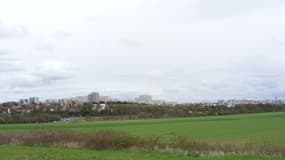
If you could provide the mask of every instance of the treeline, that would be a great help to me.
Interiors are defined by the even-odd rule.
[[[41,113],[30,113],[28,114],[19,114],[5,115],[1,115],[0,118],[0,124],[5,124],[22,123],[39,123],[50,122],[59,121],[61,120],[61,116],[59,114]]]
[[[226,115],[248,113],[275,112],[285,111],[285,104],[243,104],[237,105],[233,107],[223,106],[208,106],[204,104],[182,104],[174,106],[160,105],[152,105],[132,103],[122,102],[114,102],[109,104],[103,108],[95,104],[87,103],[78,105],[73,105],[68,109],[63,111],[59,105],[49,106],[57,109],[52,110],[46,108],[48,107],[44,105],[37,107],[31,107],[33,108],[30,113],[18,113],[6,114],[0,115],[0,124],[17,123],[35,123],[48,122],[59,121],[63,118],[74,117],[96,117],[97,120],[112,120],[135,119],[160,118],[189,117],[204,116]]]
[[[285,111],[285,104],[243,104],[237,105],[233,107],[221,106],[208,106],[200,104],[189,104],[185,105],[167,106],[148,105],[132,104],[113,104],[110,108],[109,114],[111,119],[114,118],[130,119],[153,118],[157,118],[180,117],[188,117],[218,115],[229,115],[233,114],[252,113],[272,112],[276,112]],[[107,118],[109,117],[104,117]]]
[[[226,115],[248,113],[275,112],[285,111],[285,104],[243,104],[237,105],[233,107],[221,106],[209,106],[202,104],[183,104],[174,106],[160,105],[152,105],[131,103],[121,102],[120,103],[116,102],[117,103],[110,103],[106,109],[102,110],[92,110],[92,104],[86,104],[76,110],[71,110],[66,112],[62,112],[58,113],[63,117],[80,116],[86,117],[84,116],[94,116],[98,119],[104,120],[111,119],[134,119],[157,118],[185,117],[205,116],[214,115]]]

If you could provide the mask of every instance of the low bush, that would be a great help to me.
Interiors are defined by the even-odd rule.
[[[5,124],[22,123],[39,123],[50,122],[59,121],[61,120],[61,116],[58,114],[39,113],[38,113],[31,113],[27,114],[20,114],[4,115],[0,115],[0,124]]]
[[[97,132],[90,134],[91,133],[85,134],[53,131],[41,131],[43,132],[38,132],[18,134],[0,134],[0,145],[9,144],[31,146],[63,147],[73,148],[77,148],[101,150],[105,149],[112,150],[125,150],[129,149],[143,151],[153,151],[176,152],[181,152],[187,155],[197,157],[197,156],[222,155],[247,155],[270,156],[274,156],[285,157],[285,148],[281,146],[274,146],[269,143],[263,143],[259,144],[255,143],[231,143],[205,142],[193,140],[183,137],[177,137],[169,141],[164,141],[160,139],[160,137],[143,137],[132,136],[122,132],[104,131]]]

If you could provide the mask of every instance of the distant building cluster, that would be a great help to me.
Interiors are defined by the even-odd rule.
[[[110,96],[102,95],[101,96],[99,92],[92,92],[87,95],[61,99],[47,99],[43,101],[40,101],[39,97],[31,97],[24,99],[20,99],[18,102],[19,105],[23,105],[40,104],[52,105],[53,104],[58,104],[62,106],[70,106],[74,104],[81,105],[85,103],[99,104],[106,104],[110,102],[118,102],[121,100],[115,99],[114,99]],[[240,104],[285,104],[285,98],[274,98],[276,99],[266,100],[249,100],[245,99],[239,100],[235,99],[225,100],[222,99],[215,102],[199,102],[199,104],[202,104],[206,106],[222,106],[233,107]],[[151,95],[142,94],[144,95],[139,95],[135,98],[132,100],[125,101],[128,102],[141,104],[158,105],[174,105],[178,104],[177,102],[173,102],[162,100],[158,100],[154,99]],[[180,103],[183,104],[198,104],[196,103]]]
[[[93,106],[91,110],[97,111],[101,111],[107,109],[108,107],[107,103],[112,101],[112,97],[108,96],[102,96],[97,92],[93,92],[85,96],[79,96],[70,98],[58,99],[47,99],[43,101],[40,101],[38,97],[32,97],[25,99],[21,99],[17,102],[7,102],[3,103],[3,106],[0,102],[0,114],[22,113],[30,113],[34,110],[40,110],[44,112],[67,111],[76,111],[86,103],[90,103],[88,104]]]
[[[152,103],[153,99],[152,101],[152,96],[150,95],[140,95],[139,97],[135,98],[135,102],[140,103],[148,104]]]
[[[49,99],[44,101],[43,103],[65,103],[73,101],[73,102],[82,103],[101,103],[116,102],[121,100],[115,99],[114,99],[110,96],[103,96],[98,92],[92,92],[85,96],[81,96],[63,99]],[[140,95],[133,100],[128,100],[127,102],[137,103],[141,104],[145,104],[162,105],[175,105],[178,103],[176,102],[170,102],[162,100],[154,100],[151,95]]]
[[[94,103],[92,102],[98,102],[96,103],[100,102],[100,96],[98,92],[93,92],[91,93],[87,96],[88,102]]]
[[[40,110],[44,112],[53,112],[58,111],[63,112],[68,111],[72,112],[77,111],[82,107],[86,105],[87,106],[91,107],[91,110],[100,112],[100,111],[108,109],[112,104],[111,102],[116,103],[121,101],[119,100],[113,99],[109,96],[103,96],[98,92],[93,92],[85,96],[80,96],[68,98],[60,99],[48,99],[44,101],[40,101],[38,97],[32,97],[24,99],[21,99],[17,102],[10,102],[0,103],[0,114],[25,113],[30,113],[34,110]],[[239,100],[232,99],[230,100],[219,100],[215,102],[210,102],[188,103],[179,103],[182,104],[198,104],[204,106],[220,106],[235,107],[236,105],[249,104],[285,104],[285,98],[276,98],[273,100],[245,100],[247,99]],[[156,100],[150,95],[138,95],[135,99],[123,102],[151,105],[161,105],[174,106],[178,103],[172,102],[161,100]]]
[[[222,106],[233,107],[237,105],[246,104],[285,104],[285,98],[276,98],[273,100],[249,100],[245,99],[239,100],[234,99],[226,100],[219,100],[216,102],[212,102],[204,103],[208,106]]]
[[[103,103],[112,102],[113,100],[111,96],[99,96],[101,95],[97,92],[93,92],[91,93],[86,96],[80,96],[68,98],[62,99],[48,99],[42,102],[43,103],[63,103],[61,104],[66,103],[72,102],[79,103],[98,103],[102,102]]]
[[[122,101],[118,99],[114,99],[110,96],[102,95],[101,96],[99,92],[92,92],[85,96],[80,96],[68,98],[58,99],[48,99],[40,101],[41,100],[37,97],[32,97],[25,99],[21,99],[18,101],[19,105],[41,104],[59,104],[63,106],[67,105],[71,103],[80,104],[87,103],[106,104],[109,102],[118,102]],[[175,105],[178,103],[176,102],[172,102],[163,100],[159,100],[153,99],[154,98],[150,95],[140,95],[138,96],[132,100],[126,100],[126,102],[136,103],[141,104],[162,105]]]
[[[137,103],[141,104],[145,104],[160,105],[175,105],[178,103],[176,102],[172,102],[161,100],[154,100],[151,95],[138,95],[140,96],[136,97],[134,102]]]
[[[37,97],[31,97],[28,99],[21,99],[19,100],[19,104],[25,105],[26,104],[39,104],[40,102],[39,98]]]
[[[101,96],[99,92],[92,92],[86,96],[79,96],[70,98],[60,99],[48,99],[44,101],[40,101],[38,97],[32,97],[25,99],[20,99],[19,102],[20,105],[35,104],[43,103],[45,104],[58,103],[63,104],[71,102],[82,103],[105,103],[116,101],[121,101],[117,99],[114,99],[110,96]],[[222,106],[220,105],[231,107],[241,104],[284,104],[285,102],[285,98],[276,98],[273,100],[250,100],[244,99],[240,100],[234,99],[226,100],[222,100],[222,99],[215,102],[200,102],[200,104],[203,104],[209,106]],[[147,95],[143,94],[145,95],[141,95],[137,96],[134,100],[130,100],[127,102],[131,102],[141,104],[162,105],[174,105],[178,104],[177,102],[173,102],[162,100],[155,100],[151,95]]]

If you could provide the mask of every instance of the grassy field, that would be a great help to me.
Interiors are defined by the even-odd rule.
[[[244,156],[234,156],[212,157],[201,157],[196,158],[188,156],[169,153],[152,153],[140,152],[118,151],[95,151],[74,149],[56,148],[34,147],[12,146],[0,146],[0,160],[284,160],[285,158],[262,157]]]
[[[277,145],[285,145],[285,112],[280,112],[278,113],[265,113],[255,114],[233,115],[227,116],[205,117],[187,118],[165,119],[140,120],[118,121],[94,121],[86,122],[86,121],[67,123],[32,124],[0,125],[0,133],[10,133],[29,132],[39,130],[53,129],[54,130],[61,130],[79,132],[92,132],[102,130],[109,130],[122,131],[130,134],[142,136],[161,136],[163,140],[175,136],[183,136],[203,141],[209,141],[236,142],[234,141],[243,142],[254,142],[261,143],[265,142]]]
[[[285,146],[285,112],[269,113],[251,114],[209,117],[184,118],[164,119],[139,120],[117,121],[82,121],[62,123],[64,122],[40,124],[24,124],[0,125],[0,133],[4,134],[21,133],[27,133],[37,131],[53,130],[66,131],[69,133],[73,132],[78,133],[92,133],[105,130],[121,131],[131,135],[136,135],[141,137],[156,136],[161,136],[164,142],[176,136],[181,136],[193,139],[207,142],[246,143],[251,142],[259,144],[267,143],[281,147]],[[244,156],[202,157],[193,157],[182,154],[166,153],[157,153],[133,151],[96,151],[79,149],[61,148],[31,147],[8,145],[2,145],[0,148],[0,160],[60,160],[85,160],[89,159],[112,160],[134,159],[139,160],[179,160],[225,160],[280,160],[284,158]]]

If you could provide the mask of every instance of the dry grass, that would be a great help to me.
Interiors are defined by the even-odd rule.
[[[225,155],[244,155],[267,156],[285,157],[285,147],[274,146],[269,143],[264,143],[260,144],[254,143],[211,143],[192,140],[184,137],[177,137],[167,142],[161,140],[160,137],[149,137],[145,138],[129,135],[122,132],[106,131],[97,132],[92,134],[87,134],[71,133],[55,131],[46,131],[44,132],[37,132],[21,134],[0,134],[0,145],[6,144],[10,144],[30,146],[37,146],[60,147],[77,148],[101,150],[107,149],[110,150],[130,150],[149,151],[172,152],[181,152],[191,156],[202,156]]]

